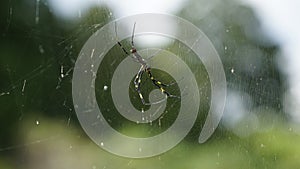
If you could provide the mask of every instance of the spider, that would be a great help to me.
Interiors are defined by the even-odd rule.
[[[151,72],[151,68],[148,64],[146,60],[142,58],[142,57],[137,51],[134,45],[134,35],[136,22],[135,24],[134,22],[133,29],[131,40],[131,46],[130,53],[126,50],[120,42],[119,39],[117,42],[117,43],[126,55],[131,55],[133,59],[141,65],[141,66],[134,79],[134,85],[135,89],[139,96],[141,101],[144,105],[148,105],[155,104],[155,103],[146,103],[143,96],[141,92],[141,81],[142,75],[146,72],[148,75],[154,86],[155,85],[164,95],[165,93],[166,98],[156,103],[160,103],[161,102],[167,98],[170,97],[179,98],[181,97],[177,96],[171,94],[164,89],[164,87],[167,87],[175,83],[165,84],[158,80],[154,78],[154,77]],[[118,39],[117,33],[117,27],[115,23],[115,28],[116,36]]]

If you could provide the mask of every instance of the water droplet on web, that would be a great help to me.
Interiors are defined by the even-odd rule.
[[[158,125],[161,126],[161,120],[163,117],[163,116],[159,118]]]
[[[42,45],[39,45],[39,52],[42,54],[44,54],[45,51]]]
[[[231,68],[231,73],[234,73],[235,69],[234,71],[234,68]]]
[[[35,125],[37,125],[41,124],[40,123],[37,119],[35,123],[37,124]]]
[[[35,23],[38,24],[39,23],[40,15],[40,0],[36,0],[36,7],[35,11],[36,9],[35,14]]]
[[[64,69],[63,65],[61,65],[61,69],[60,74],[61,74],[61,78],[64,78]]]
[[[105,92],[108,88],[109,87],[105,85],[103,88]]]
[[[104,143],[102,142],[99,144],[102,146],[104,146]]]
[[[26,78],[23,82],[22,93],[23,96],[24,94],[26,82]]]

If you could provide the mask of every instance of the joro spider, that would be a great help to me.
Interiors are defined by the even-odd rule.
[[[134,45],[134,37],[135,27],[136,23],[134,23],[132,35],[131,40],[131,46],[130,53],[128,52],[127,51],[120,42],[119,39],[117,42],[117,43],[126,55],[131,55],[132,58],[141,65],[141,66],[135,77],[134,82],[134,86],[141,100],[144,105],[149,105],[162,102],[163,101],[169,97],[180,98],[179,96],[173,95],[166,91],[164,88],[169,86],[175,84],[175,83],[166,84],[154,78],[151,72],[151,67],[148,65],[146,60],[142,58],[142,57],[137,51]],[[165,94],[166,98],[160,101],[153,103],[146,103],[143,96],[141,92],[141,80],[143,73],[145,73],[146,72],[154,85],[158,88],[159,88],[162,93]],[[117,39],[118,39],[117,33],[117,27],[115,23],[115,31]]]

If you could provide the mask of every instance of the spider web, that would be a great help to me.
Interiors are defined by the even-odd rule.
[[[1,129],[1,141],[0,152],[4,153],[18,151],[22,151],[28,147],[45,142],[50,142],[59,140],[63,138],[64,132],[52,133],[47,134],[43,132],[40,136],[23,140],[16,140],[11,138],[16,137],[22,137],[22,131],[15,131],[20,127],[24,125],[28,127],[24,132],[31,130],[39,131],[39,126],[49,124],[47,120],[58,120],[57,124],[69,128],[71,133],[73,127],[78,125],[74,113],[71,95],[71,83],[73,68],[80,49],[87,38],[107,22],[112,19],[112,12],[107,8],[94,8],[82,18],[83,21],[69,21],[68,25],[64,25],[65,21],[56,22],[51,13],[47,7],[48,5],[46,1],[24,2],[17,3],[11,0],[6,4],[2,5],[6,10],[4,28],[1,32],[3,46],[1,49],[2,54],[1,61],[0,74],[2,79],[0,85],[1,112],[3,119],[3,123],[13,127],[8,130],[4,128]],[[36,12],[26,14],[20,19],[21,13],[17,10],[21,11],[28,7]],[[11,115],[6,117],[9,113]]]
[[[143,167],[146,163],[163,168],[180,158],[189,156],[193,153],[194,143],[202,127],[209,105],[209,80],[203,65],[192,65],[196,61],[191,57],[183,57],[189,55],[194,55],[184,45],[175,40],[166,48],[182,57],[184,61],[189,63],[199,80],[198,83],[202,88],[204,104],[195,126],[190,133],[187,138],[188,144],[184,145],[179,146],[168,155],[159,156],[146,160],[139,161],[115,157],[100,149],[92,142],[81,128],[73,108],[71,86],[73,69],[80,50],[87,39],[102,26],[114,19],[113,12],[105,7],[91,9],[89,13],[80,14],[80,20],[61,20],[53,15],[49,9],[46,1],[40,0],[29,2],[17,2],[10,0],[6,2],[1,2],[0,77],[0,114],[1,118],[0,141],[0,167],[5,159],[18,162],[16,164],[7,164],[19,168],[44,168],[62,165],[66,164],[75,168],[84,168],[88,166],[92,168],[109,168],[113,164],[114,168]],[[258,131],[272,128],[277,122],[281,122],[288,118],[283,112],[282,93],[286,90],[285,79],[279,72],[276,61],[279,51],[279,47],[264,36],[258,28],[260,23],[250,9],[232,2],[225,5],[216,1],[211,2],[191,0],[182,10],[180,14],[189,20],[206,33],[213,43],[221,57],[226,75],[229,93],[227,97],[226,109],[222,124],[213,139],[217,143],[211,145],[225,149],[218,141],[223,139],[232,143],[231,138],[240,137],[246,137]],[[134,128],[135,124],[128,124],[133,126],[130,132],[124,129],[128,122],[118,121],[122,118],[108,114],[108,120],[114,128],[130,136],[148,137],[164,130],[174,121],[174,117],[166,113],[161,119],[138,129]],[[111,76],[113,72],[112,68],[124,58],[117,57],[123,55],[116,45],[107,56],[111,56],[107,62],[112,66],[104,67],[107,76]],[[83,159],[79,162],[67,162],[66,158],[54,158],[59,154],[64,157],[76,155],[76,159]],[[149,93],[153,88],[147,79],[143,79],[143,91]],[[216,156],[210,155],[214,161],[220,161],[220,149],[216,150],[206,145]],[[109,88],[108,82],[95,89],[97,93],[105,93]],[[166,73],[156,70],[155,74],[161,79],[173,80]],[[140,101],[134,90],[130,87],[129,91],[134,103]],[[243,142],[234,147],[238,153],[244,154]],[[56,160],[56,164],[50,163],[44,160],[48,157]],[[124,41],[125,47],[130,48],[130,39]],[[208,8],[200,11],[198,3]],[[39,163],[39,156],[47,156]],[[136,105],[137,109],[141,109],[142,105]],[[249,153],[245,159],[249,163]],[[136,45],[140,43],[137,37]],[[260,147],[265,147],[262,142]],[[146,48],[142,44],[141,49]]]

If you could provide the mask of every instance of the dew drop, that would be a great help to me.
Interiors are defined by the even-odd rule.
[[[45,51],[42,45],[39,45],[39,51],[42,55]]]
[[[103,88],[105,92],[108,88],[109,87],[105,85]]]
[[[231,73],[234,73],[235,69],[234,71],[234,68],[231,68]]]

